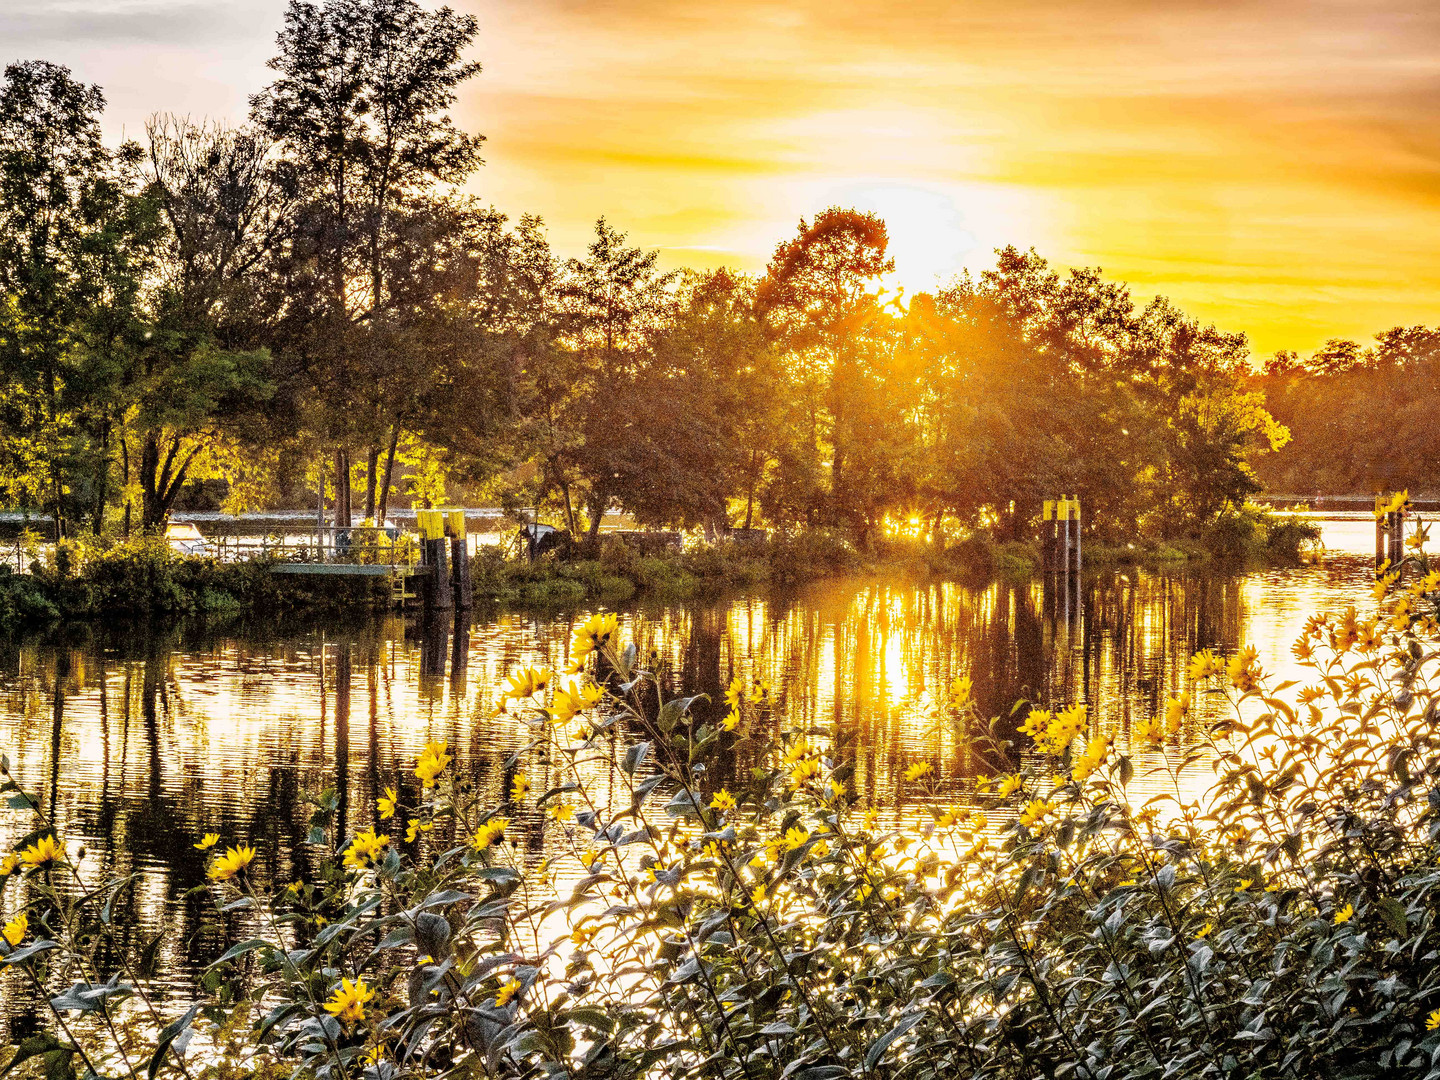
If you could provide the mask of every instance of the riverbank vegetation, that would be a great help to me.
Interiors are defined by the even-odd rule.
[[[1286,351],[1269,359],[1251,384],[1265,395],[1271,411],[1294,435],[1282,451],[1257,462],[1258,475],[1270,491],[1295,495],[1366,494],[1377,491],[1440,492],[1437,448],[1431,441],[1432,426],[1425,422],[1425,402],[1440,376],[1440,330],[1413,326],[1392,328],[1377,335],[1369,348],[1345,339],[1334,339],[1308,357]]]
[[[982,531],[955,543],[935,545],[929,538],[879,537],[863,550],[839,530],[813,529],[759,541],[717,543],[644,554],[619,537],[601,536],[590,557],[515,560],[498,548],[481,546],[470,564],[474,597],[481,603],[552,608],[588,602],[618,603],[638,596],[670,600],[765,587],[791,587],[829,576],[880,576],[921,580],[937,577],[979,583],[997,574],[1024,580],[1040,572],[1041,554],[1035,543],[993,540]],[[236,562],[182,554],[159,535],[138,534],[128,539],[82,535],[46,549],[35,538],[20,547],[20,567],[0,566],[0,630],[64,619],[203,615],[212,618],[298,611],[381,609],[394,604],[394,584],[387,578],[319,575],[276,575],[280,562],[265,558]],[[1317,527],[1296,517],[1250,506],[1217,519],[1201,542],[1090,543],[1086,564],[1099,569],[1120,565],[1167,567],[1202,564],[1217,556],[1238,563],[1293,564],[1318,537]]]
[[[383,798],[339,821],[335,792],[316,795],[305,866],[279,865],[268,845],[196,822],[195,846],[209,869],[203,900],[225,917],[233,943],[196,988],[175,998],[158,943],[137,942],[119,917],[135,878],[107,883],[7,771],[0,779],[12,812],[34,823],[0,864],[1,979],[49,1017],[16,1047],[11,1062],[57,1074],[229,1077],[241,1075],[666,1077],[1205,1077],[1428,1076],[1440,1044],[1440,984],[1434,968],[1440,751],[1435,744],[1437,577],[1418,548],[1377,613],[1316,614],[1292,649],[1293,680],[1268,673],[1254,648],[1196,655],[1160,714],[1121,726],[1072,702],[1027,702],[1009,718],[978,716],[965,671],[945,672],[929,719],[962,735],[954,760],[910,759],[904,781],[927,823],[897,832],[885,808],[858,803],[843,732],[790,726],[766,685],[734,682],[722,701],[663,699],[663,683],[604,614],[576,627],[565,673],[517,668],[499,696],[527,740],[505,765],[505,791],[488,801],[456,773],[444,741],[387,781]],[[1211,694],[1229,699],[1220,719],[1200,722],[1198,703]],[[513,842],[538,828],[545,844]]]
[[[313,508],[320,501],[335,524],[383,518],[392,505],[467,501],[530,509],[593,541],[606,511],[624,510],[643,526],[838,530],[863,552],[890,535],[1028,542],[1043,499],[1078,494],[1096,542],[1185,550],[1259,489],[1256,466],[1291,438],[1251,381],[1247,340],[1190,318],[1162,297],[1142,305],[1096,268],[1059,273],[1036,253],[1003,248],[992,269],[908,298],[893,288],[887,227],[875,216],[835,206],[798,225],[760,275],[666,270],[603,217],[583,257],[557,257],[536,217],[509,218],[462,193],[481,165],[481,137],[458,129],[449,114],[458,88],[477,76],[475,19],[405,1],[290,5],[277,43],[272,84],[258,89],[242,128],[156,115],[138,142],[112,148],[100,138],[104,94],[55,64],[29,60],[6,68],[0,105],[0,504],[46,512],[60,537],[157,531],[174,508]]]

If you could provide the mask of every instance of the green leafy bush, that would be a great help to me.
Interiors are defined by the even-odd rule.
[[[1434,1077],[1440,1055],[1440,655],[1440,576],[1419,549],[1376,586],[1391,602],[1378,614],[1315,615],[1292,651],[1304,680],[1274,683],[1253,648],[1192,659],[1185,689],[1125,732],[1091,718],[1083,706],[1016,709],[1021,720],[978,716],[966,677],[956,677],[929,721],[955,727],[999,776],[977,779],[973,797],[952,803],[942,764],[910,760],[903,784],[930,819],[923,828],[896,829],[857,799],[841,732],[787,726],[769,687],[737,679],[716,706],[700,698],[669,699],[610,614],[576,627],[569,682],[548,671],[516,668],[504,693],[531,740],[504,765],[511,785],[499,804],[480,799],[439,741],[391,783],[373,814],[338,836],[334,791],[317,797],[308,837],[319,870],[268,889],[251,869],[276,857],[235,837],[206,836],[213,901],[245,926],[190,1009],[157,1005],[160,983],[109,916],[112,896],[136,883],[95,881],[16,782],[3,776],[12,812],[34,815],[34,828],[0,864],[1,961],[53,1015],[43,1052],[80,1060],[98,1075],[126,1074],[141,1059],[155,1076],[234,1065],[325,1077],[482,1076],[809,1078]],[[533,864],[508,834],[521,816],[544,821],[546,858]],[[1201,728],[1193,704],[1199,694],[1227,694],[1227,716]],[[127,1058],[113,1021],[149,1031],[144,1055]],[[755,766],[722,785],[726,757],[739,746]]]

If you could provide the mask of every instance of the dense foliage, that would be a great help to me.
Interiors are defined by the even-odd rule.
[[[1294,432],[1294,440],[1280,452],[1258,463],[1258,473],[1271,491],[1298,495],[1354,494],[1403,489],[1428,492],[1440,490],[1439,448],[1431,440],[1432,426],[1425,421],[1426,404],[1440,388],[1440,330],[1417,326],[1392,328],[1379,334],[1369,349],[1347,340],[1333,340],[1307,358],[1284,352],[1270,359],[1253,384],[1264,393],[1274,414]]]
[[[311,507],[322,496],[339,523],[384,516],[394,494],[425,505],[459,495],[554,513],[574,535],[595,534],[606,509],[623,508],[645,525],[840,527],[865,544],[888,532],[942,535],[982,527],[1017,539],[1046,496],[1079,493],[1098,532],[1125,539],[1196,536],[1258,489],[1253,464],[1288,438],[1248,382],[1246,340],[1194,322],[1161,298],[1137,309],[1125,288],[1088,269],[1060,276],[1032,251],[1000,250],[994,269],[901,302],[882,220],[838,207],[801,222],[760,276],[667,272],[603,218],[584,257],[558,259],[533,216],[513,222],[462,193],[480,165],[481,139],[452,122],[455,95],[477,75],[475,19],[408,0],[292,0],[277,40],[273,82],[252,97],[250,122],[241,129],[157,115],[139,143],[110,148],[100,138],[103,94],[43,60],[9,65],[0,100],[0,504],[48,511],[59,535],[157,529],[174,507]]]
[[[53,1024],[19,1045],[17,1058],[56,1075],[276,1076],[861,1077],[1429,1077],[1440,1059],[1440,976],[1436,973],[1440,750],[1435,734],[1439,571],[1429,568],[1422,531],[1411,555],[1376,585],[1381,612],[1314,615],[1292,652],[1301,680],[1273,681],[1253,648],[1193,657],[1185,690],[1123,732],[1072,703],[1030,703],[1014,717],[982,721],[958,672],[931,719],[961,727],[982,769],[972,797],[949,803],[940,773],[958,764],[913,760],[904,780],[930,822],[898,832],[856,799],[845,746],[835,732],[786,726],[766,685],[734,682],[722,702],[665,699],[613,615],[596,615],[576,628],[566,673],[517,668],[500,698],[532,738],[507,764],[508,790],[499,804],[482,801],[436,741],[363,818],[338,833],[335,792],[317,797],[308,837],[314,863],[301,875],[251,873],[270,855],[237,836],[204,835],[211,899],[243,927],[192,1004],[164,999],[153,946],[127,947],[113,913],[134,880],[98,882],[34,800],[5,775],[12,813],[33,815],[35,827],[0,864],[4,979],[50,1009]],[[537,865],[507,838],[512,820],[541,816],[551,840]],[[1194,720],[1198,695],[1225,693],[1230,715],[1203,728]],[[754,767],[726,772],[735,754]]]

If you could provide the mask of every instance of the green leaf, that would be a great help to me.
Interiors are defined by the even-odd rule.
[[[273,948],[274,946],[264,939],[252,938],[233,946],[209,966],[214,967],[261,948]]]
[[[928,1014],[921,1012],[908,1017],[874,1042],[867,1053],[865,1061],[865,1068],[867,1072],[872,1070],[893,1042],[918,1024]]]
[[[1405,907],[1398,901],[1391,897],[1381,897],[1374,905],[1388,927],[1397,935],[1404,935],[1408,928],[1408,921]]]
[[[167,1050],[185,1033],[185,1039],[176,1051],[183,1051],[184,1043],[188,1041],[190,1026],[201,1007],[201,1003],[195,1003],[184,1015],[161,1030],[157,1039],[156,1050],[152,1056],[147,1070],[150,1080],[154,1080]]]
[[[36,1057],[51,1054],[68,1059],[76,1050],[61,1043],[51,1033],[43,1032],[21,1041],[14,1056],[0,1071],[1,1078],[22,1063]]]

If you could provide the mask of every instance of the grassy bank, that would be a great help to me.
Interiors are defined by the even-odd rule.
[[[505,558],[497,548],[481,548],[471,566],[476,599],[505,604],[560,607],[591,601],[617,603],[638,595],[675,599],[768,586],[792,586],[828,577],[882,575],[982,582],[997,574],[1023,579],[1039,571],[1040,547],[1031,541],[999,541],[981,532],[948,546],[913,540],[880,540],[863,551],[839,533],[817,530],[758,544],[721,543],[672,553],[644,555],[617,538],[605,538],[592,558],[527,562]],[[137,538],[110,543],[85,540],[63,544],[53,559],[22,576],[0,570],[0,628],[67,618],[80,619],[113,614],[134,616],[357,609],[385,606],[391,597],[383,579],[275,576],[268,562],[226,563],[180,555],[160,539]],[[1199,538],[1118,545],[1087,538],[1084,557],[1089,568],[1123,565],[1168,566],[1222,560],[1274,563],[1296,563],[1304,545],[1318,539],[1318,527],[1294,517],[1249,508],[1218,522]]]
[[[113,615],[132,616],[283,612],[290,610],[350,610],[382,606],[390,601],[390,587],[382,578],[300,577],[276,578],[267,562],[225,563],[181,555],[160,538],[144,537],[106,544],[88,541],[62,544],[49,563],[33,562],[28,574],[16,574],[7,567],[0,567],[0,629],[63,619],[82,619]]]

